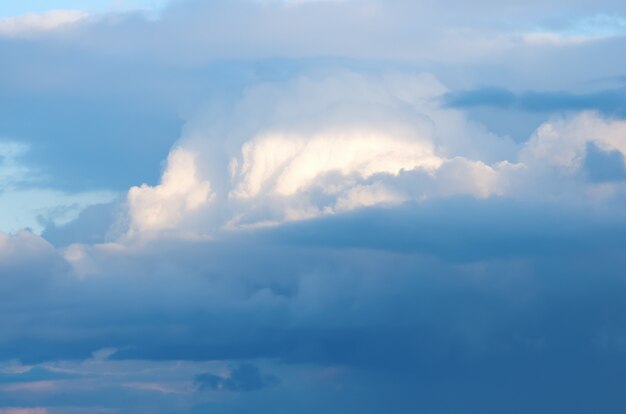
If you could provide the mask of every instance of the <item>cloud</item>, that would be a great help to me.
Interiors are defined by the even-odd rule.
[[[241,181],[234,191],[234,197],[247,198],[257,196],[262,188],[270,186],[268,190],[282,196],[290,196],[309,186],[322,176],[334,172],[343,175],[355,174],[362,179],[366,179],[375,174],[387,174],[396,175],[403,170],[423,169],[427,171],[435,171],[443,161],[434,155],[434,151],[430,143],[393,135],[388,132],[364,130],[330,131],[307,137],[291,136],[271,133],[253,139],[242,147],[243,158],[241,169],[237,168],[236,158],[233,165],[236,178],[241,177]],[[267,182],[275,179],[273,186]]]
[[[172,4],[156,22],[139,13],[106,13],[28,39],[4,37],[0,43],[1,54],[13,63],[0,68],[0,99],[7,107],[0,116],[0,133],[19,143],[29,143],[28,159],[50,177],[55,189],[71,193],[96,190],[123,191],[142,182],[154,186],[158,181],[158,165],[180,134],[182,119],[191,120],[206,101],[230,103],[260,82],[283,81],[338,67],[351,68],[370,74],[380,71],[404,70],[435,71],[455,88],[482,82],[483,73],[496,65],[501,69],[488,72],[490,82],[512,88],[521,84],[527,88],[543,82],[557,89],[581,84],[589,78],[622,74],[623,65],[615,60],[621,47],[617,39],[583,50],[545,52],[510,41],[509,31],[518,33],[518,27],[496,29],[482,25],[487,18],[467,9],[458,16],[450,15],[448,7],[423,8],[409,1],[378,2],[318,2],[302,4],[245,1],[204,3],[195,1]],[[496,22],[513,7],[522,21],[534,21],[556,5],[501,5],[485,1]],[[241,37],[240,24],[258,35]],[[577,15],[594,15],[583,2]],[[470,64],[463,51],[481,56]],[[615,63],[609,67],[599,65],[609,56]],[[515,59],[532,55],[523,66]],[[41,227],[23,221],[18,227]],[[570,68],[565,75],[560,69],[564,65]],[[415,18],[423,19],[423,24],[415,24]],[[609,2],[617,11],[621,5]],[[394,61],[385,59],[393,52]]]
[[[196,210],[209,202],[212,196],[209,182],[198,178],[197,172],[196,161],[193,154],[183,149],[175,149],[169,154],[167,166],[164,172],[161,184],[155,187],[145,185],[129,189],[128,198],[129,208],[132,225],[131,231],[143,231],[167,229],[176,227],[184,216]]]
[[[45,408],[0,408],[0,413],[3,414],[47,414],[50,412]]]
[[[118,200],[110,203],[90,205],[84,208],[75,219],[66,223],[58,224],[54,222],[46,222],[45,227],[41,234],[43,238],[56,246],[67,246],[74,243],[93,244],[103,243],[118,239],[126,230],[125,226],[128,224],[125,221],[127,205]]]
[[[231,369],[229,375],[224,377],[206,373],[197,375],[194,380],[197,387],[201,390],[241,392],[247,392],[258,391],[277,383],[278,379],[272,375],[262,374],[257,366],[249,363],[245,363]]]
[[[526,43],[519,34],[544,25],[549,33],[563,33],[563,6],[576,22],[604,7],[623,11],[623,1],[496,2],[423,4],[405,0],[284,3],[243,1],[175,2],[155,21],[140,13],[106,14],[36,34],[0,37],[0,53],[12,64],[0,66],[0,134],[11,138],[0,145],[0,210],[14,229],[12,211],[38,213],[43,237],[28,231],[0,235],[0,402],[8,407],[47,407],[49,414],[295,412],[301,413],[462,412],[480,405],[482,412],[611,412],[626,403],[620,378],[625,368],[624,204],[626,196],[621,89],[585,83],[589,79],[615,76],[624,72],[622,37],[547,47]],[[512,125],[498,133],[472,119],[474,109],[502,107],[497,120]],[[521,113],[532,112],[532,132],[515,141],[506,135],[525,121]],[[18,196],[34,188],[46,203]]]
[[[12,186],[16,184],[22,184],[31,180],[28,179],[32,174],[27,167],[22,164],[20,159],[24,154],[28,152],[28,146],[21,143],[0,141],[0,191],[4,191]]]
[[[209,241],[161,237],[130,245],[75,246],[91,264],[91,272],[80,279],[73,272],[50,274],[51,282],[17,301],[3,303],[8,330],[1,332],[0,356],[77,372],[79,377],[34,401],[35,392],[3,393],[0,398],[15,407],[35,401],[38,407],[56,401],[70,406],[91,405],[142,413],[181,409],[193,413],[192,401],[219,413],[256,407],[266,412],[279,395],[293,395],[284,405],[292,408],[311,398],[312,407],[338,413],[344,408],[381,404],[379,395],[386,395],[404,406],[445,411],[437,397],[414,400],[415,389],[453,390],[465,405],[478,396],[489,401],[487,412],[502,412],[520,387],[528,386],[527,407],[540,409],[546,401],[542,388],[560,378],[553,401],[560,401],[574,389],[590,400],[566,403],[568,407],[600,400],[608,406],[622,400],[620,389],[594,388],[598,380],[607,385],[622,369],[623,352],[619,347],[624,287],[622,281],[624,219],[612,212],[582,208],[574,212],[568,203],[525,205],[515,200],[459,198],[441,199],[426,203],[354,211],[278,227],[221,232]],[[572,376],[564,383],[562,375],[575,361],[608,360],[610,364],[585,367],[588,377]],[[346,374],[327,382],[308,380],[305,372],[340,366]],[[244,360],[263,368],[256,376],[235,373]],[[266,369],[281,379],[280,384],[246,392],[268,382],[263,380]],[[22,275],[38,266],[33,258],[21,261],[14,272]],[[106,347],[118,349],[106,359],[92,357],[93,352]],[[203,379],[208,392],[192,393]],[[508,398],[488,399],[495,388]],[[504,385],[500,378],[515,371],[516,375]],[[535,383],[538,370],[542,375],[542,383]],[[220,385],[229,392],[214,392]]]
[[[391,74],[378,76],[368,76],[349,71],[333,71],[252,88],[230,108],[202,113],[187,124],[180,141],[169,157],[175,157],[183,151],[195,160],[171,166],[171,158],[160,187],[153,189],[146,186],[132,189],[128,195],[131,226],[138,230],[168,228],[201,234],[212,232],[211,228],[249,226],[303,219],[382,203],[397,203],[436,196],[471,194],[481,197],[504,193],[500,170],[509,169],[516,145],[506,138],[496,136],[469,121],[456,111],[438,108],[436,99],[446,88],[430,75]],[[211,203],[197,203],[186,209],[171,203],[184,203],[187,192],[195,193],[204,182],[210,182],[215,198]],[[189,184],[180,185],[181,181],[168,178],[177,169],[189,168]],[[157,209],[164,214],[154,226],[146,221]],[[141,203],[142,192],[164,196]],[[177,193],[170,192],[168,181],[176,182]],[[175,217],[168,215],[163,206],[169,204]],[[191,219],[185,224],[180,220],[187,215]],[[234,129],[231,122],[239,122]]]
[[[588,143],[592,143],[605,151],[615,150],[626,155],[626,143],[622,138],[626,132],[626,121],[618,120],[604,119],[592,113],[584,113],[570,118],[557,118],[540,126],[525,146],[521,156],[522,160],[528,164],[539,162],[558,167],[571,173],[578,171],[583,163]]]
[[[190,160],[181,163],[184,167],[168,166],[161,187],[138,187],[128,193],[131,233],[150,229],[199,236],[212,234],[219,229],[271,225],[325,216],[362,208],[468,195],[478,198],[505,197],[533,203],[546,201],[545,191],[580,205],[594,201],[600,203],[623,196],[625,190],[616,180],[608,187],[598,188],[599,180],[587,180],[584,171],[590,144],[609,152],[626,153],[623,143],[624,121],[605,118],[594,112],[583,112],[546,121],[522,144],[491,133],[456,110],[438,105],[439,97],[446,94],[446,88],[432,76],[392,74],[369,76],[353,72],[339,71],[251,88],[240,100],[228,108],[219,110],[213,108],[187,123],[182,136],[170,158],[185,150]],[[175,167],[188,172],[190,179],[176,180],[178,192],[167,190]],[[186,207],[187,198],[195,194],[203,201]],[[141,202],[140,190],[153,195]],[[146,219],[157,216],[158,222],[150,224]],[[207,202],[209,181],[212,201]],[[507,94],[496,95],[503,99],[513,99]]]
[[[569,92],[528,92],[517,94],[504,88],[490,87],[484,87],[468,91],[459,91],[447,93],[443,98],[445,105],[455,108],[490,107],[502,109],[515,109],[532,112],[546,113],[594,110],[609,116],[618,116],[622,118],[626,116],[626,89],[620,88],[582,94],[576,94]]]
[[[587,42],[597,41],[613,37],[623,36],[626,32],[626,20],[618,14],[611,14],[599,13],[591,16],[586,16],[572,22],[567,22],[565,27],[555,27],[556,30],[539,30],[524,34],[523,37],[524,41],[533,44],[555,45],[560,46],[574,45]]]
[[[523,34],[522,38],[524,42],[532,45],[547,46],[572,46],[607,39],[603,36],[575,35],[571,35],[559,33],[547,32],[532,32]]]
[[[66,269],[65,264],[53,246],[43,239],[27,231],[21,231],[14,235],[10,235],[0,232],[0,275],[2,279],[4,288],[2,293],[6,300],[20,299],[14,295],[24,293],[28,295],[30,290],[39,290],[44,288],[46,283],[52,278],[55,273]]]
[[[13,372],[4,372],[0,374],[0,383],[3,384],[29,384],[27,383],[38,384],[53,383],[53,381],[75,378],[77,376],[66,373],[59,372],[43,367],[28,367],[22,372],[15,373]]]
[[[73,220],[82,209],[90,205],[108,201],[114,198],[115,194],[109,191],[90,191],[69,193],[49,188],[48,178],[45,173],[35,168],[26,160],[30,149],[26,144],[8,141],[0,141],[0,201],[3,206],[2,215],[0,219],[0,231],[15,232],[27,228],[38,233],[42,231],[46,224],[61,225]]]
[[[59,29],[68,26],[73,25],[86,19],[89,15],[83,11],[75,10],[52,10],[42,13],[30,13],[16,17],[11,17],[0,19],[0,36],[26,36]]]

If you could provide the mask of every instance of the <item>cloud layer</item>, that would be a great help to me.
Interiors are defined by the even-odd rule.
[[[356,1],[173,1],[157,15],[138,11],[93,12],[57,11],[6,18],[0,26],[0,115],[0,414],[286,413],[621,412],[626,403],[623,378],[626,337],[624,265],[626,238],[626,122],[624,118],[624,3],[619,1],[493,2]]]

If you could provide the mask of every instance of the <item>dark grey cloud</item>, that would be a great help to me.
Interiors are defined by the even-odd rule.
[[[365,72],[400,67],[392,63],[371,63],[339,58],[307,58],[299,59],[261,58],[254,60],[210,60],[193,65],[177,66],[148,57],[116,56],[97,49],[79,48],[45,39],[0,39],[0,54],[12,63],[0,68],[0,138],[27,144],[30,150],[22,158],[23,163],[44,177],[44,181],[31,184],[72,192],[105,189],[123,192],[134,185],[159,182],[159,166],[180,136],[185,123],[203,106],[215,107],[215,116],[219,117],[219,108],[237,99],[251,85],[288,79],[309,72],[321,72],[335,68],[356,68]],[[46,73],[32,71],[33,67],[46,68]]]
[[[113,240],[121,234],[117,229],[117,226],[124,230],[124,214],[123,207],[124,203],[120,201],[116,201],[108,204],[99,204],[87,207],[80,213],[77,218],[63,225],[57,225],[52,222],[44,222],[45,227],[41,236],[55,246],[67,246],[74,243],[95,244],[102,243]]]
[[[271,358],[304,363],[331,363],[391,369],[424,364],[436,355],[465,359],[474,351],[488,358],[491,352],[529,352],[535,328],[538,336],[550,337],[556,347],[565,346],[568,334],[591,342],[606,313],[598,301],[611,291],[620,292],[619,255],[623,244],[623,222],[617,218],[567,213],[556,208],[521,206],[500,201],[473,202],[464,199],[421,206],[371,210],[274,229],[223,235],[220,241],[201,242],[159,241],[137,251],[86,250],[95,272],[81,279],[58,275],[27,303],[37,303],[30,314],[15,314],[11,319],[15,329],[5,332],[0,350],[5,359],[19,358],[29,362],[68,358],[87,358],[97,349],[108,347],[120,348],[113,359],[198,360]],[[524,325],[539,312],[549,325]],[[36,262],[24,261],[20,273],[25,274]],[[568,325],[587,311],[586,323]],[[588,289],[604,292],[599,296],[583,298]],[[45,334],[52,325],[59,334],[52,340]],[[558,322],[558,312],[566,312],[565,320]],[[613,316],[618,325],[622,323],[618,312]],[[577,300],[577,308],[566,311]]]
[[[69,267],[58,252],[46,241],[37,237],[26,231],[23,231],[13,236],[7,236],[0,232],[0,298],[9,309],[15,306],[19,307],[24,306],[28,307],[32,300],[48,290],[55,279],[61,275],[67,274]]]
[[[43,381],[51,381],[73,379],[78,377],[78,375],[70,373],[53,371],[48,368],[37,366],[38,367],[33,367],[23,372],[5,373],[0,373],[0,383],[5,384],[7,383],[14,384]]]
[[[567,211],[503,201],[460,200],[392,209],[375,209],[281,228],[224,233],[214,241],[157,240],[129,250],[86,249],[94,272],[81,278],[59,275],[26,303],[3,303],[3,322],[12,329],[3,330],[0,343],[1,359],[29,362],[90,358],[93,351],[110,346],[119,350],[110,358],[117,363],[135,359],[158,361],[231,361],[230,376],[218,376],[214,370],[190,373],[189,381],[205,391],[221,388],[247,396],[227,402],[199,402],[195,412],[271,412],[280,400],[278,412],[293,410],[309,399],[302,412],[356,410],[373,413],[392,403],[400,411],[450,412],[478,406],[485,412],[550,412],[557,407],[580,413],[597,406],[608,410],[625,402],[618,379],[624,367],[626,321],[623,243],[623,221],[619,215]],[[97,403],[111,407],[110,395],[118,395],[142,413],[142,398],[110,389],[101,394],[77,390],[61,398],[66,403]],[[347,373],[319,390],[305,381],[302,367],[291,376],[283,370],[303,366],[327,369],[344,366]],[[272,362],[265,368],[282,379],[275,387],[263,372],[245,364],[260,359]],[[171,405],[182,401],[177,394],[158,394]],[[33,264],[26,260],[21,265],[24,271]],[[454,393],[454,401],[442,396]],[[181,411],[194,412],[191,405]]]
[[[546,113],[590,110],[594,110],[606,115],[626,117],[626,87],[587,93],[575,93],[563,91],[559,92],[532,92],[516,93],[505,88],[497,87],[482,87],[476,89],[461,91],[450,92],[443,97],[443,102],[446,106],[456,108],[491,107],[502,109],[511,109],[535,112],[542,112]]]
[[[537,203],[504,198],[500,199],[478,200],[472,197],[457,197],[441,200],[430,200],[419,204],[409,203],[398,208],[370,208],[332,217],[284,225],[277,229],[268,231],[269,237],[282,243],[343,248],[355,247],[430,254],[448,261],[472,261],[524,255],[545,255],[619,247],[626,243],[623,233],[624,224],[602,216],[591,218],[585,211],[571,207],[565,211],[561,204]]]
[[[194,381],[199,390],[205,391],[216,391],[247,392],[258,391],[278,383],[278,378],[270,374],[263,374],[256,365],[249,363],[243,363],[235,367],[231,367],[230,372],[226,377],[219,376],[207,373],[196,375]]]
[[[584,163],[589,179],[594,182],[610,182],[626,180],[626,163],[621,152],[617,151],[604,151],[592,143],[588,143],[586,151],[586,155]]]

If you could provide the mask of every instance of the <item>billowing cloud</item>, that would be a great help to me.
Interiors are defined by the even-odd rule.
[[[67,267],[58,252],[45,240],[25,230],[13,235],[9,235],[0,232],[0,275],[3,285],[2,294],[5,300],[19,300],[22,294],[29,297],[31,292],[41,290],[53,277],[57,272],[61,272]]]
[[[208,231],[207,223],[218,227],[276,223],[313,217],[381,203],[393,204],[436,196],[471,194],[482,197],[506,192],[500,170],[510,169],[516,145],[507,138],[495,136],[467,119],[457,111],[439,107],[437,99],[446,89],[430,75],[406,75],[366,76],[351,72],[341,71],[314,77],[305,77],[282,83],[262,85],[252,89],[218,121],[211,112],[190,120],[177,147],[173,150],[161,186],[133,188],[128,194],[131,227],[139,231],[151,228],[177,228],[199,232]],[[215,190],[215,203],[204,203],[208,198],[208,181]],[[194,216],[193,222],[178,226],[183,216]],[[236,128],[230,127],[230,121],[240,123]],[[176,174],[187,174],[184,179]]]
[[[586,180],[584,174],[586,154],[591,144],[606,152],[626,153],[623,121],[604,118],[592,112],[553,118],[545,122],[521,145],[507,137],[494,135],[456,110],[438,105],[447,89],[430,75],[401,75],[367,76],[349,72],[339,72],[253,88],[231,109],[219,111],[221,119],[208,112],[189,122],[177,147],[172,152],[161,186],[133,188],[129,193],[131,228],[139,231],[151,228],[177,229],[185,233],[207,234],[218,228],[273,224],[306,219],[378,205],[393,205],[436,198],[469,195],[480,198],[505,197],[527,201],[544,201],[543,190],[555,188],[560,197],[585,203],[590,193],[620,196],[625,192],[617,181],[600,190],[597,180]],[[185,178],[173,179],[178,170],[187,172]],[[213,202],[207,203],[211,183]],[[180,157],[182,150],[189,154],[185,160]],[[236,119],[239,125],[229,128]]]
[[[193,212],[210,201],[211,195],[210,183],[199,179],[194,155],[183,149],[175,149],[170,153],[166,168],[163,174],[162,182],[158,186],[152,187],[146,185],[131,188],[128,195],[129,208],[132,224],[131,230],[136,231],[157,230],[175,228],[186,215]]]
[[[616,150],[626,155],[626,141],[624,137],[626,133],[626,121],[618,120],[606,120],[591,113],[586,113],[569,119],[558,119],[547,122],[540,127],[526,145],[522,158],[529,163],[536,161],[542,162],[548,165],[560,167],[564,170],[571,172],[579,170],[583,162],[588,143],[593,143],[603,150],[608,151]]]
[[[282,196],[291,196],[312,185],[323,176],[333,172],[343,176],[355,175],[360,179],[366,179],[376,174],[385,174],[396,175],[404,170],[420,169],[433,172],[441,165],[442,160],[434,155],[434,150],[429,142],[420,142],[419,138],[408,139],[389,131],[371,131],[364,127],[364,130],[332,131],[324,132],[308,137],[303,137],[269,133],[253,139],[242,147],[242,164],[239,169],[236,158],[232,164],[235,179],[241,179],[232,195],[237,198],[248,198],[256,196],[264,189]]]

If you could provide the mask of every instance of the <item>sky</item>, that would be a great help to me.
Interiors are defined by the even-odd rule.
[[[7,1],[0,5],[0,18],[7,18],[16,17],[31,14],[37,14],[44,13],[56,10],[78,10],[93,13],[108,13],[124,11],[140,10],[157,11],[167,3],[163,0],[57,0],[23,0],[21,1]]]
[[[459,413],[623,413],[626,402],[626,110],[626,2],[614,0],[523,1],[332,0],[6,1],[0,7],[0,414]]]

